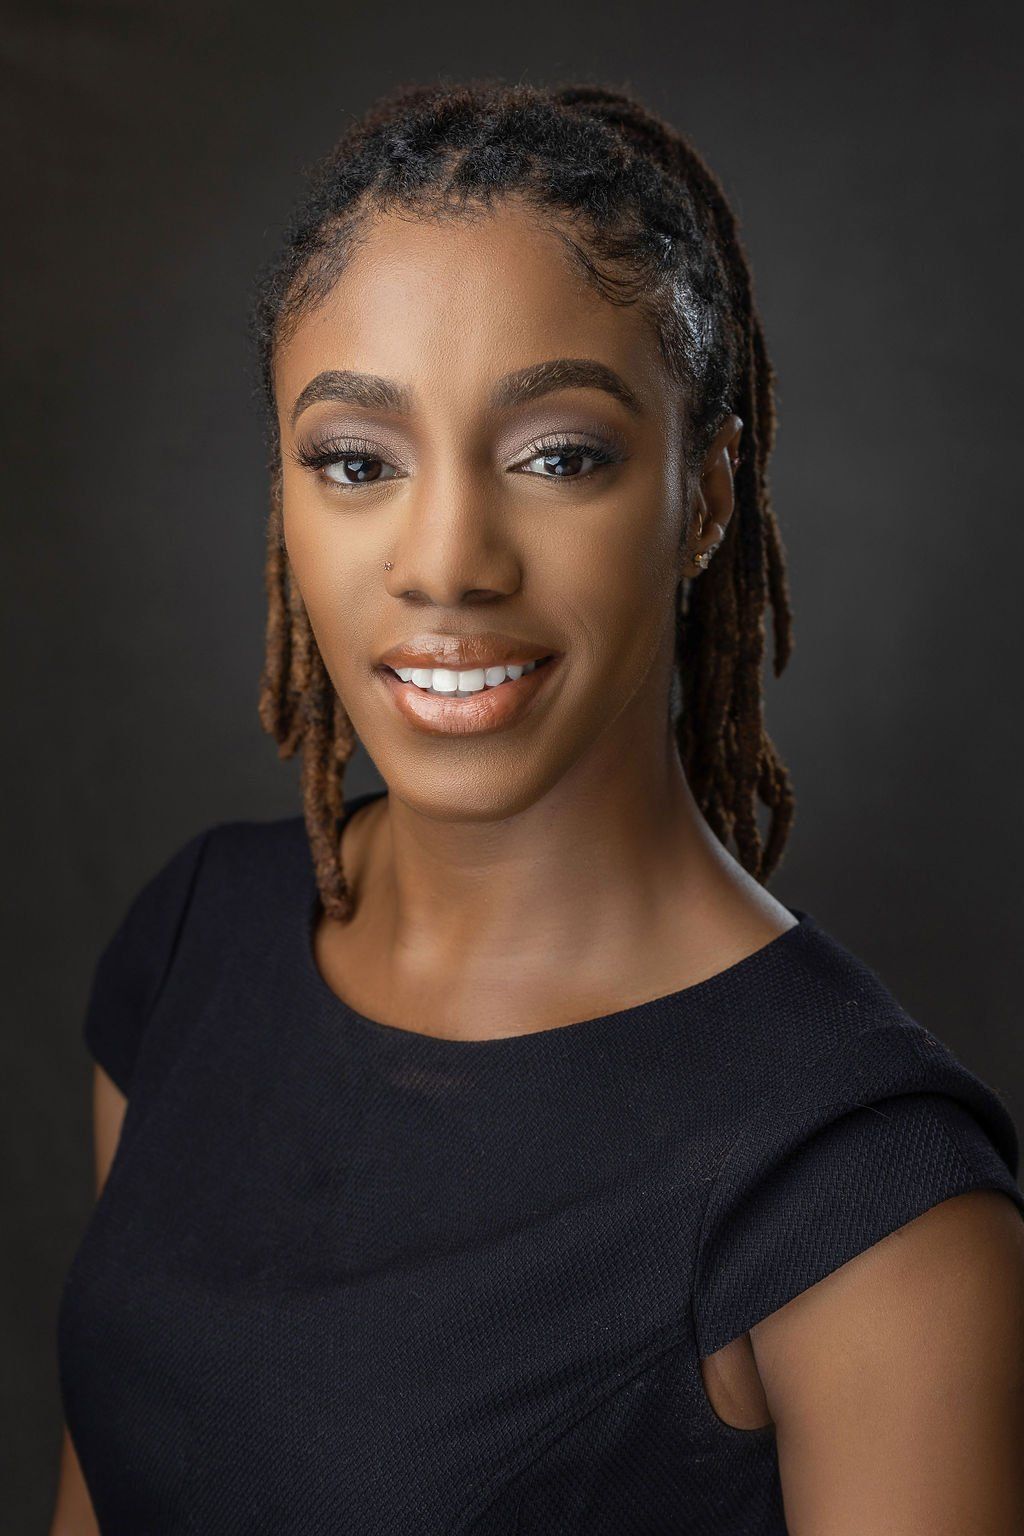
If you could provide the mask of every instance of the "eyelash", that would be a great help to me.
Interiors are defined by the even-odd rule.
[[[364,458],[384,464],[388,463],[367,440],[352,438],[315,440],[295,451],[292,457],[300,467],[317,472],[329,487],[345,493],[388,482],[379,480],[348,484],[328,478],[321,473],[328,466],[348,458]],[[528,463],[538,457],[570,456],[581,453],[593,462],[592,469],[582,474],[567,476],[535,474],[535,478],[544,478],[555,481],[585,479],[602,469],[623,462],[626,457],[624,452],[585,435],[542,438],[528,444],[520,464]]]

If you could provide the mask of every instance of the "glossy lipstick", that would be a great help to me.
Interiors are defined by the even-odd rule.
[[[412,646],[395,648],[396,661],[378,666],[377,672],[397,710],[412,727],[432,734],[465,735],[507,728],[522,719],[557,667],[558,653],[541,653],[538,648],[506,643],[507,662],[536,660],[533,670],[462,697],[431,691],[398,677],[393,666],[473,670],[477,665],[494,666],[506,664],[506,658],[498,654],[500,646],[459,642],[457,666],[450,649],[441,653],[432,645],[427,649]]]

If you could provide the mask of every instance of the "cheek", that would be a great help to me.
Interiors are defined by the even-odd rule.
[[[360,638],[365,646],[368,618],[364,610],[367,600],[367,581],[359,577],[364,565],[351,538],[317,499],[299,494],[291,495],[286,485],[283,506],[283,531],[288,560],[319,650],[336,688],[341,691],[347,668],[360,653]]]
[[[562,564],[562,599],[567,622],[585,637],[587,649],[603,667],[619,671],[620,665],[633,675],[651,665],[660,645],[678,581],[678,531],[664,500],[639,496],[609,509],[589,528],[585,540],[578,540]]]
[[[302,496],[290,494],[286,486],[284,497],[282,520],[285,548],[293,576],[316,631],[327,608],[326,593],[331,584],[331,541],[324,538],[316,518]]]

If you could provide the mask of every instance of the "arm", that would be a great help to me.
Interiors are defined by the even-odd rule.
[[[49,1536],[100,1536],[99,1527],[70,1435],[65,1425],[63,1429],[56,1499]],[[93,1147],[96,1193],[98,1199],[112,1162],[120,1134],[127,1102],[126,1098],[99,1065],[95,1065],[93,1073]]]
[[[861,1536],[870,1531],[896,1536],[1019,1536],[1024,1527],[1024,1228],[1020,1213],[1001,1191],[977,1189],[943,1201],[828,1275],[751,1328],[751,1340],[777,1436],[786,1518],[791,1536]]]

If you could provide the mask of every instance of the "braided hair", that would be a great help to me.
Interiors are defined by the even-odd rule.
[[[301,748],[303,809],[324,910],[343,921],[352,916],[354,902],[339,858],[344,766],[356,748],[355,732],[318,649],[286,552],[283,533],[281,453],[273,381],[274,358],[304,315],[326,299],[344,268],[366,218],[396,205],[433,218],[452,217],[515,195],[566,244],[587,277],[611,304],[638,304],[651,316],[663,358],[686,399],[688,429],[683,458],[693,474],[722,420],[734,410],[744,424],[745,443],[734,477],[734,510],[715,560],[698,579],[681,578],[676,590],[676,637],[671,716],[687,781],[702,814],[724,846],[732,836],[741,866],[764,883],[778,864],[793,820],[795,803],[789,775],[764,726],[762,688],[766,605],[773,609],[774,675],[781,675],[793,648],[785,554],[769,497],[766,471],[775,436],[774,379],[738,226],[720,182],[686,138],[627,94],[595,84],[515,85],[487,78],[460,84],[404,85],[381,98],[348,128],[310,175],[304,195],[290,217],[282,249],[257,277],[250,316],[267,445],[271,492],[266,531],[267,648],[259,688],[259,719],[285,759]],[[757,823],[758,800],[770,813],[765,841]]]

